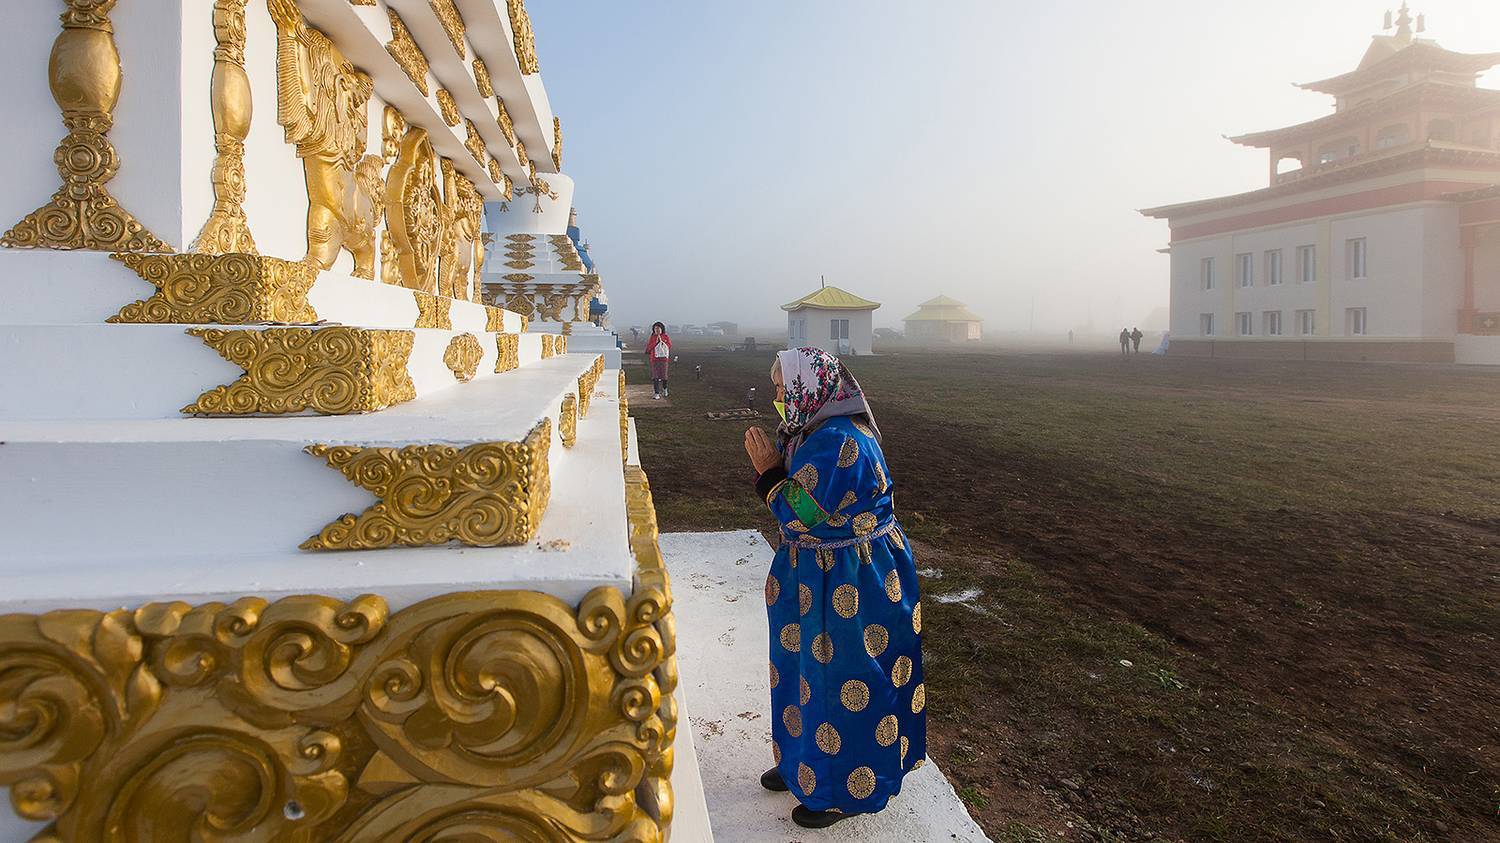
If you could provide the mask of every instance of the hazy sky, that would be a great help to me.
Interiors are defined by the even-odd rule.
[[[1232,145],[1220,136],[1293,124],[1331,112],[1332,99],[1291,86],[1354,69],[1388,6],[1362,0],[1002,3],[997,0],[675,0],[546,0],[529,4],[549,96],[565,127],[565,168],[577,181],[576,203],[620,328],[653,320],[785,325],[779,306],[817,287],[819,277],[883,304],[874,323],[894,326],[920,302],[940,292],[959,298],[985,318],[988,331],[1025,330],[1034,316],[1037,331],[1065,331],[1092,316],[1100,330],[1140,321],[1167,299],[1166,223],[1140,217],[1134,209],[1264,187],[1267,155]],[[1460,51],[1500,51],[1500,1],[1434,0],[1412,9],[1427,14],[1427,36]],[[1500,88],[1500,72],[1480,82]]]

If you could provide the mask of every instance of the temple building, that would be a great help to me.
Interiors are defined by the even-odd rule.
[[[865,299],[834,286],[824,285],[819,289],[783,306],[788,315],[788,348],[815,346],[836,355],[847,354],[872,354],[873,332],[872,319],[873,311],[880,307],[879,303]]]
[[[918,310],[904,319],[906,339],[913,342],[926,343],[960,343],[980,340],[982,319],[961,303],[943,294],[920,304]]]
[[[1334,97],[1334,112],[1310,122],[1228,138],[1231,142],[1268,151],[1268,186],[1251,192],[1146,209],[1142,214],[1169,221],[1171,354],[1322,359],[1500,363],[1500,91],[1477,86],[1478,76],[1500,63],[1500,53],[1456,53],[1420,36],[1426,22],[1403,6],[1394,20],[1387,16],[1388,34],[1375,36],[1355,70],[1298,87]]]

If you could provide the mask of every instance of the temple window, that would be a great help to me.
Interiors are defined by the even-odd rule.
[[[1409,139],[1409,129],[1405,123],[1392,125],[1382,128],[1378,133],[1374,144],[1377,150],[1389,148],[1407,143]]]
[[[1453,121],[1445,119],[1429,121],[1427,135],[1427,140],[1448,141],[1455,141],[1457,136]]]
[[[1209,257],[1201,259],[1200,266],[1200,286],[1202,290],[1213,290],[1215,285],[1214,266],[1215,262],[1214,258]]]
[[[1367,278],[1366,241],[1365,237],[1346,240],[1346,258],[1348,278],[1352,280]]]
[[[1360,151],[1359,141],[1353,137],[1348,137],[1331,142],[1321,147],[1318,156],[1320,164],[1326,164],[1358,155]]]

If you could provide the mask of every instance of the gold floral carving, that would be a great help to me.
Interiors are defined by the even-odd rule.
[[[407,131],[407,123],[403,115],[394,106],[386,105],[383,112],[382,121],[382,157],[388,163],[395,160],[400,155],[400,144]]]
[[[317,275],[307,264],[254,255],[238,254],[214,255],[188,254],[149,255],[128,252],[111,255],[158,290],[150,297],[127,305],[107,320],[112,323],[245,324],[263,323],[306,324],[317,322],[319,317],[306,299]]]
[[[562,400],[559,415],[559,431],[562,444],[566,447],[571,448],[576,444],[577,434],[578,408],[578,397],[572,393],[567,393]]]
[[[534,163],[533,166],[533,174],[529,185],[521,189],[521,194],[535,197],[533,213],[539,214],[543,213],[541,198],[545,196],[554,201],[559,198],[559,194],[552,190],[549,183],[534,174]]]
[[[508,179],[504,174],[498,159],[490,158],[487,164],[487,172],[493,182],[502,186],[502,190],[508,190]]]
[[[561,168],[563,137],[561,125],[559,117],[554,116],[554,143],[552,153],[552,159],[556,170],[561,173]]]
[[[505,235],[505,240],[519,243],[526,243],[528,244],[535,239],[534,235],[523,233]]]
[[[402,139],[398,156],[388,175],[385,194],[385,211],[388,222],[387,229],[394,238],[400,279],[403,285],[418,291],[435,292],[442,233],[442,212],[444,204],[437,187],[438,166],[426,129],[413,126]]]
[[[524,273],[511,273],[501,276],[507,281],[514,283],[524,284],[532,281],[534,277],[532,275]]]
[[[249,131],[253,110],[250,84],[244,66],[244,54],[246,35],[245,0],[216,0],[213,12],[214,29],[217,45],[214,54],[215,62],[210,81],[211,103],[214,124],[216,157],[211,177],[215,201],[209,217],[188,251],[210,254],[258,253],[243,209],[246,192],[244,161],[244,143]]]
[[[502,308],[491,305],[486,305],[486,332],[500,332],[504,330],[505,318],[505,312]]]
[[[340,251],[346,248],[355,257],[357,275],[373,279],[376,247],[372,225],[357,225],[358,209],[357,188],[368,180],[354,178],[364,156],[367,133],[367,105],[374,88],[370,77],[356,69],[324,34],[307,25],[294,0],[266,0],[277,29],[277,122],[284,128],[286,142],[294,145],[304,165],[308,195],[306,261],[321,269],[331,269]],[[373,200],[364,196],[365,205]]]
[[[346,478],[380,498],[360,515],[346,514],[328,525],[301,546],[306,550],[365,550],[399,545],[410,546],[442,545],[452,542],[484,547],[527,543],[534,535],[551,493],[548,454],[551,437],[551,419],[543,419],[522,442],[483,442],[461,448],[436,444],[407,446],[403,448],[312,445],[305,450],[344,474]]]
[[[515,135],[513,123],[503,100],[497,96],[496,99],[498,110],[497,121],[508,143],[513,147],[518,143],[517,139]]]
[[[675,636],[665,572],[638,562],[638,581],[631,592],[600,586],[574,607],[540,592],[520,590],[461,592],[436,596],[392,613],[383,597],[365,594],[347,602],[320,595],[295,595],[272,602],[249,595],[228,603],[152,603],[105,613],[84,610],[0,616],[0,710],[9,714],[0,747],[0,772],[23,819],[50,823],[34,840],[81,841],[235,839],[368,842],[404,840],[663,841],[672,816],[670,776],[677,723]]]
[[[590,406],[590,400],[603,370],[603,356],[599,355],[587,371],[578,377],[577,381],[579,393],[579,411],[581,416],[587,417]],[[563,349],[560,353],[566,353],[566,337],[557,337],[563,343]]]
[[[204,392],[195,402],[181,410],[187,415],[210,415],[291,414],[309,411],[327,416],[376,411],[417,397],[407,367],[414,340],[412,331],[369,329],[341,326],[315,328],[274,328],[255,330],[228,330],[212,328],[192,328],[187,331],[246,372],[236,382]]]
[[[523,169],[528,168],[530,165],[528,154],[524,142],[517,138],[514,142],[514,144],[518,160]]]
[[[476,57],[472,63],[474,76],[479,93],[486,98],[495,96],[492,79],[488,69],[482,59]]]
[[[466,133],[465,147],[477,163],[483,167],[488,159],[488,155],[484,141],[475,124],[470,120],[464,120]]]
[[[555,349],[554,345],[555,339],[555,335],[551,334],[542,334],[541,359],[547,359],[553,357],[555,353]]]
[[[496,335],[497,349],[497,357],[495,373],[502,373],[514,370],[520,367],[519,346],[520,335],[516,333],[500,333]]]
[[[418,309],[418,316],[414,327],[421,328],[430,328],[451,329],[451,311],[452,299],[418,291],[413,292]]]
[[[424,97],[428,95],[430,91],[427,79],[429,65],[425,56],[401,18],[396,11],[387,9],[392,33],[392,40],[386,44],[386,49]]]
[[[465,32],[465,24],[453,0],[429,0],[430,8],[442,26],[459,58],[466,59]]]
[[[443,120],[449,126],[457,126],[462,119],[458,106],[450,93],[444,88],[439,87],[436,96],[439,106],[439,110]]]
[[[527,269],[533,267],[533,262],[528,260],[511,260],[504,263],[505,266],[514,269]]]
[[[117,174],[120,164],[118,153],[108,138],[121,86],[121,64],[109,16],[117,0],[64,0],[65,10],[61,17],[62,30],[53,43],[47,81],[68,133],[54,152],[54,161],[63,182],[49,203],[28,214],[0,238],[0,246],[15,248],[80,249],[111,251],[172,252],[173,248],[152,234],[110,194],[105,185]]]
[[[508,295],[505,304],[506,309],[519,314],[524,320],[534,314],[535,309],[531,296],[524,292],[513,292]]]
[[[460,382],[467,382],[473,379],[483,356],[483,350],[473,333],[463,333],[451,340],[443,356],[444,363]]]
[[[539,72],[539,65],[536,52],[534,31],[524,4],[524,0],[507,0],[508,12],[512,33],[514,50],[522,75],[531,75]]]

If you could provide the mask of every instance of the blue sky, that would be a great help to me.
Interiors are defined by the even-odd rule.
[[[987,319],[987,329],[1063,332],[1092,318],[1100,330],[1138,321],[1166,301],[1166,225],[1135,214],[1137,208],[1264,187],[1265,153],[1232,146],[1219,136],[1310,120],[1331,110],[1331,99],[1291,86],[1354,68],[1387,7],[1360,0],[1118,3],[1101,0],[1022,4],[984,0],[765,0],[753,4],[712,0],[534,0],[529,5],[548,94],[565,127],[565,169],[577,182],[576,204],[620,327],[652,321],[736,321],[749,326],[785,325],[778,307],[827,281],[883,303],[875,323],[892,325],[939,291],[963,300]],[[1423,4],[1431,36],[1453,50],[1500,51],[1500,3],[1447,1]],[[1500,73],[1481,82],[1500,87]]]

